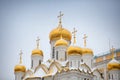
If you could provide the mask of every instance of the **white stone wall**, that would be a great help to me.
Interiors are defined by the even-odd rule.
[[[18,71],[20,72],[15,72],[15,80],[22,80],[24,75],[24,72],[22,72]]]
[[[31,58],[31,65],[32,69],[34,69],[39,65],[39,61],[43,62],[41,61],[43,61],[43,56],[39,55],[32,55]],[[33,62],[33,66],[32,68],[32,64]]]
[[[84,79],[89,80],[94,80],[91,78],[93,77],[87,74],[83,74],[78,71],[67,71],[69,72],[65,72],[55,75],[54,80],[86,80]]]
[[[55,58],[57,61],[57,53],[58,55],[58,59],[59,61],[63,61],[67,60],[67,55],[66,51],[67,47],[65,46],[56,46],[55,49]],[[57,52],[58,50],[58,54]]]
[[[91,70],[92,67],[93,55],[89,54],[83,54],[82,56],[83,62],[87,64],[90,68]]]
[[[56,58],[52,58],[53,52],[53,47],[55,47],[55,44],[57,40],[53,40],[50,42],[51,46],[51,51],[50,55],[51,59],[55,59]],[[68,43],[68,48],[70,46],[71,42],[71,41],[66,40]],[[55,51],[54,52],[55,54]],[[54,56],[55,56],[55,55],[54,54]]]
[[[120,70],[111,70],[109,71],[108,72],[108,80],[120,80]]]
[[[69,67],[71,69],[78,69],[80,67],[81,59],[81,55],[68,55]]]

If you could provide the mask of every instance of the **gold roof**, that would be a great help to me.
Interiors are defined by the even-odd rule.
[[[32,55],[39,55],[43,56],[43,51],[39,49],[35,49],[32,51]]]
[[[26,72],[26,67],[23,65],[19,64],[15,66],[14,71],[15,72],[21,71],[22,72]]]
[[[82,53],[82,48],[81,48],[77,46],[71,46],[67,49],[67,53],[68,55],[77,54],[81,55]]]
[[[49,36],[50,40],[57,40],[61,38],[61,34],[62,36],[62,38],[66,40],[71,40],[71,32],[66,29],[61,27],[58,27],[54,29],[50,32]],[[60,29],[62,28],[62,33]]]
[[[82,51],[82,55],[86,54],[90,54],[93,55],[93,53],[92,49],[87,48],[83,48]]]
[[[107,64],[107,69],[110,70],[115,70],[113,69],[117,70],[120,70],[120,64],[117,60],[113,59]]]
[[[61,38],[62,39],[57,40],[55,44],[55,46],[62,46],[60,45],[68,46],[68,45],[67,41]]]

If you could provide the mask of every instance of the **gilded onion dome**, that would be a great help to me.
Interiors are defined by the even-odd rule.
[[[88,48],[86,48],[86,40],[88,36],[87,37],[85,33],[83,38],[84,40],[84,48],[82,50],[82,55],[86,54],[90,54],[93,55],[93,53],[92,49]]]
[[[93,53],[92,49],[88,48],[83,48],[82,51],[82,55],[86,54],[90,54],[93,55]]]
[[[43,56],[43,51],[39,49],[39,39],[40,41],[39,36],[36,41],[37,44],[37,48],[32,51],[32,55],[38,55]]]
[[[67,53],[69,55],[82,55],[82,48],[81,48],[77,46],[70,46],[69,48],[68,46]]]
[[[35,49],[32,51],[32,55],[39,55],[43,56],[43,51],[39,49]]]
[[[58,27],[52,30],[49,35],[50,41],[55,40],[59,40],[61,36],[61,28],[62,30],[62,35],[63,39],[68,40],[70,41],[71,39],[71,32],[66,29],[62,27],[61,16],[62,18],[63,14],[61,14],[61,11],[59,17],[58,15],[59,21]]]
[[[19,64],[14,67],[14,72],[26,72],[26,68],[23,64],[22,66],[22,50],[20,53],[20,59]]]
[[[107,64],[107,69],[110,70],[120,70],[120,64],[117,60],[113,59]]]
[[[76,34],[77,30],[75,30],[75,27],[73,33],[72,31],[73,35],[73,46],[68,47],[67,52],[68,55],[82,55],[82,48],[81,48],[77,46],[75,46],[76,42]]]
[[[58,27],[52,30],[49,35],[50,41],[55,40],[56,40],[60,39],[61,33],[60,34],[60,29],[62,29],[62,35],[63,39],[68,40],[70,41],[71,39],[71,34],[67,29],[63,28],[62,28],[58,26]]]
[[[56,41],[55,46],[63,46],[61,45],[65,46],[69,46],[68,45],[67,41],[63,39],[60,39]]]
[[[23,65],[19,64],[15,66],[14,71],[15,72],[20,72],[18,71],[25,72],[26,72],[26,67]]]

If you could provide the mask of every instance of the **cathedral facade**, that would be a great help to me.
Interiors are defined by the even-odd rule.
[[[20,54],[20,62],[14,68],[15,80],[120,80],[120,64],[113,56],[113,59],[108,61],[105,66],[106,70],[102,71],[99,70],[102,69],[100,66],[104,64],[102,63],[99,65],[97,63],[97,58],[94,57],[94,53],[92,50],[92,49],[86,47],[86,40],[87,36],[85,34],[84,37],[84,46],[83,48],[78,45],[76,45],[76,32],[77,32],[74,27],[74,31],[71,33],[70,31],[62,27],[61,17],[64,15],[60,13],[59,17],[58,15],[59,20],[58,27],[57,27],[50,32],[49,36],[51,48],[50,55],[52,57],[45,62],[43,62],[44,53],[43,52],[39,47],[39,38],[36,40],[37,44],[37,45],[36,49],[33,50],[31,56],[31,68],[26,70],[26,68],[22,63],[22,51]],[[115,50],[114,52],[113,48],[111,52],[114,54]],[[71,41],[72,37],[72,33],[73,34],[73,41]],[[107,72],[109,73],[106,73]]]

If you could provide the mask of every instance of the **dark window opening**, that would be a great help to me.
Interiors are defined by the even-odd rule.
[[[58,51],[56,51],[56,58],[58,61]]]
[[[41,64],[41,60],[39,60],[39,66]]]
[[[52,58],[54,58],[54,52],[55,48],[53,46]]]

